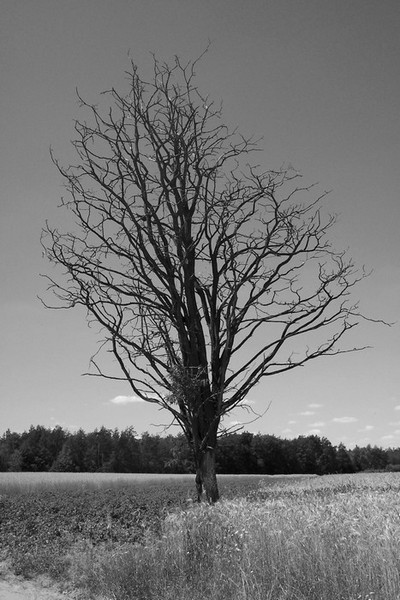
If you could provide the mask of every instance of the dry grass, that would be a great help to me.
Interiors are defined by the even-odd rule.
[[[76,575],[92,592],[110,600],[168,599],[185,600],[295,600],[397,600],[400,596],[400,516],[398,506],[400,480],[396,474],[343,477],[327,477],[264,489],[257,498],[226,501],[210,507],[204,505],[168,516],[164,521],[160,538],[149,538],[142,546],[96,557],[87,563],[83,571],[77,568]]]

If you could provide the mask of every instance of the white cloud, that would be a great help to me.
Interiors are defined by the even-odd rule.
[[[307,435],[319,435],[321,432],[321,430],[317,428],[313,429],[312,429],[307,432]]]
[[[249,398],[246,398],[239,404],[244,405],[253,405],[255,404],[255,400],[253,400]]]
[[[317,422],[309,424],[310,427],[314,428],[319,427],[323,427],[325,426],[325,422],[324,422],[320,421],[322,422]]]
[[[316,409],[318,408],[322,408],[323,406],[322,404],[316,403],[311,403],[307,405],[309,409],[310,408],[314,408]]]
[[[298,413],[302,416],[311,416],[315,414],[315,411],[305,411],[300,413]]]
[[[400,405],[396,405],[394,408],[394,410],[399,411],[400,411]]]
[[[240,426],[244,423],[243,422],[235,420],[229,422],[229,426],[232,427]]]
[[[282,434],[290,434],[292,433],[292,429],[288,428],[286,428],[282,430]]]
[[[117,395],[119,396],[116,396],[110,400],[110,403],[118,405],[123,405],[131,403],[137,403],[144,402],[144,400],[136,396]]]
[[[288,425],[296,424],[296,421],[294,420],[290,420],[289,422],[288,420]]]
[[[357,422],[355,421],[359,420],[354,417],[351,417],[345,416],[343,417],[338,417],[333,419],[333,422],[345,424],[350,423]]]
[[[395,439],[395,436],[390,434],[391,435],[386,435],[381,437],[381,440],[385,441],[389,441]]]
[[[371,425],[366,425],[365,427],[357,430],[358,432],[363,433],[374,430],[375,428],[375,426]]]

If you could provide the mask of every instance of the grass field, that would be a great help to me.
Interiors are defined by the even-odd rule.
[[[8,557],[16,571],[28,577],[46,573],[67,587],[80,591],[81,597],[109,600],[315,600],[398,600],[400,596],[400,512],[398,506],[400,474],[378,474],[300,478],[230,476],[220,477],[222,501],[213,507],[188,503],[194,496],[193,477],[112,475],[0,474],[0,547],[4,557]]]

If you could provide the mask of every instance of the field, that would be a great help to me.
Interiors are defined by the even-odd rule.
[[[400,600],[400,515],[398,504],[400,489],[400,474],[380,474],[287,478],[260,476],[220,476],[222,502],[212,507],[192,503],[194,491],[193,476],[169,476],[36,474],[0,473],[0,553],[16,572],[26,577],[49,576],[76,597],[110,600],[367,600]]]

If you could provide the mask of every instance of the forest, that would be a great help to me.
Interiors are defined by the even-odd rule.
[[[195,466],[184,435],[153,435],[146,432],[139,437],[132,426],[121,431],[102,427],[91,432],[81,430],[71,432],[59,426],[48,428],[38,425],[22,433],[7,431],[0,437],[0,471],[104,472],[137,473],[195,473]],[[383,449],[376,446],[356,447],[348,450],[342,443],[335,447],[328,439],[316,435],[300,436],[294,439],[286,439],[266,434],[255,434],[243,431],[225,435],[219,439],[216,455],[217,472],[231,474],[298,474],[313,473],[321,475],[335,473],[350,473],[362,471],[400,471],[400,448]]]

